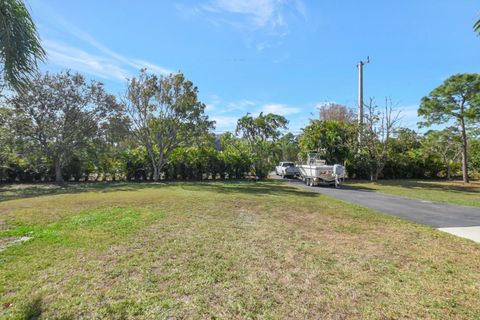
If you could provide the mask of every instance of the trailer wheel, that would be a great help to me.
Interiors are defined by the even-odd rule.
[[[339,189],[341,185],[339,179],[335,179],[335,183],[334,184],[335,188]]]

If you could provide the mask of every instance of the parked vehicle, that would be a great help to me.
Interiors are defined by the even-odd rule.
[[[300,179],[310,186],[317,186],[321,184],[336,185],[334,186],[338,188],[344,180],[345,172],[345,167],[339,164],[327,165],[325,160],[322,160],[317,152],[309,152],[307,155],[307,163],[305,164],[297,165],[298,171],[299,169]]]
[[[283,177],[281,178],[290,177],[296,177],[298,174],[298,170],[293,162],[280,162],[278,166],[276,166],[276,173],[277,175]]]

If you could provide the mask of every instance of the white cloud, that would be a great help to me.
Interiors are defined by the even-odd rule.
[[[284,116],[292,114],[298,113],[302,110],[300,108],[288,106],[283,104],[267,104],[263,106],[262,106],[258,112],[268,113],[272,113]]]
[[[405,106],[397,107],[396,110],[400,111],[402,115],[410,117],[418,117],[418,114],[417,114],[419,106],[417,105],[413,105],[409,106]]]
[[[307,17],[307,8],[305,4],[302,0],[295,0],[295,5],[296,9],[303,17],[305,20]]]
[[[256,104],[254,101],[246,99],[243,99],[238,101],[232,102],[227,104],[225,109],[223,109],[223,112],[240,111],[245,111],[247,108],[255,106]]]
[[[210,117],[210,118],[216,122],[216,132],[221,131],[234,130],[235,127],[238,119],[238,117],[234,116],[214,115]]]
[[[403,106],[395,108],[396,112],[400,112],[399,115],[401,123],[401,125],[407,126],[407,127],[415,129],[417,127],[417,123],[421,121],[423,119],[422,118],[418,116],[418,105],[412,105],[408,106]]]
[[[55,13],[54,10],[45,3],[42,3],[43,8],[47,10],[53,27],[57,29],[56,32],[65,33],[83,42],[82,48],[90,47],[96,50],[96,54],[85,51],[88,49],[80,49],[69,44],[66,44],[56,40],[47,39],[44,42],[48,56],[48,61],[61,67],[84,72],[106,79],[121,80],[131,76],[131,69],[134,69],[134,74],[138,73],[139,69],[145,68],[152,72],[165,75],[173,72],[167,68],[158,65],[151,62],[139,59],[134,59],[125,56],[112,50],[87,33],[78,28]]]
[[[229,102],[222,101],[220,97],[216,95],[212,95],[207,98],[206,110],[212,120],[216,120],[216,131],[219,132],[230,131],[234,130],[238,119],[247,113],[249,113],[253,116],[257,116],[262,112],[265,114],[272,113],[286,116],[300,113],[302,110],[296,107],[285,105],[287,104],[270,103],[262,104],[250,99],[242,99],[237,101]]]
[[[290,24],[292,21],[307,20],[308,9],[303,0],[203,0],[201,4],[190,4],[185,0],[180,0],[185,3],[178,4],[174,4],[174,7],[180,16],[186,19],[194,17],[200,17],[218,28],[228,26],[238,31],[243,38],[247,48],[251,49],[255,49],[259,52],[270,51],[283,45],[282,41],[277,40],[282,39],[290,33]]]
[[[304,17],[306,17],[306,7],[302,0],[212,0],[207,4],[202,6],[202,10],[221,15],[229,14],[244,18],[245,20],[243,24],[231,23],[234,25],[253,28],[255,29],[262,28],[276,29],[281,28],[285,28],[287,25],[285,14],[286,10],[298,13]],[[232,20],[223,20],[227,22]]]
[[[45,39],[43,42],[47,54],[48,62],[61,67],[87,73],[91,75],[106,79],[123,81],[133,75],[137,74],[140,69],[145,68],[150,72],[164,75],[174,73],[168,69],[161,67],[146,61],[133,59],[127,59],[123,57],[119,60],[118,55],[109,55],[93,54],[81,49],[69,45],[64,43],[49,39]]]
[[[53,64],[61,67],[83,72],[105,79],[114,79],[122,81],[129,77],[129,72],[125,69],[118,65],[116,61],[109,58],[93,55],[77,48],[75,48],[65,44],[51,40],[44,40],[43,42],[49,61]]]
[[[194,6],[190,6],[180,3],[174,3],[173,6],[184,18],[189,18],[193,16],[195,16],[201,13],[201,9],[198,7]]]
[[[215,111],[217,110],[217,106],[220,104],[221,100],[217,95],[211,95],[207,97],[206,100],[205,107],[206,105],[205,111],[210,112]]]
[[[265,51],[263,50],[267,49],[271,48],[271,44],[269,42],[265,41],[260,43],[259,42],[256,46],[256,49],[261,52],[261,51]]]
[[[215,10],[236,14],[245,15],[258,27],[263,27],[269,25],[274,27],[283,24],[284,19],[279,12],[279,8],[280,2],[273,0],[216,0],[211,2],[211,7]]]
[[[219,96],[215,95],[211,95],[205,98],[206,104],[206,111],[214,111],[219,114],[223,114],[238,111],[253,111],[248,109],[253,107],[257,105],[257,103],[251,100],[245,99],[240,100],[231,102],[226,102],[221,100]]]
[[[216,106],[214,104],[210,103],[206,103],[205,106],[205,111],[208,112],[214,111],[216,108]]]
[[[171,70],[157,65],[147,61],[141,60],[131,60],[131,64],[130,65],[138,69],[146,68],[148,71],[159,74],[166,75],[173,73],[175,72]]]

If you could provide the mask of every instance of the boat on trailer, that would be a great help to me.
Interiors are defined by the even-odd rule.
[[[338,188],[344,180],[345,174],[345,167],[340,164],[328,165],[325,160],[321,159],[320,153],[313,151],[307,153],[307,162],[304,164],[297,165],[298,171],[299,169],[300,179],[310,186],[317,186],[322,184],[333,185]]]

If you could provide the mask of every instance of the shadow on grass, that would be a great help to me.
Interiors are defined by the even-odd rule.
[[[280,196],[285,195],[293,195],[307,197],[314,197],[319,195],[308,191],[307,192],[295,187],[279,182],[270,181],[266,182],[256,182],[244,181],[240,182],[207,183],[185,184],[181,187],[187,190],[200,191],[208,191],[210,192],[227,194],[234,193],[243,193],[253,195],[276,195]]]
[[[76,194],[86,192],[97,192],[101,193],[129,191],[136,191],[146,189],[160,189],[169,186],[180,186],[185,189],[195,191],[207,191],[221,193],[241,193],[263,195],[269,194],[286,195],[314,196],[313,194],[300,190],[297,188],[273,181],[263,182],[255,182],[243,180],[222,181],[218,180],[216,181],[213,180],[209,181],[177,181],[157,183],[141,182],[100,182],[78,183],[66,183],[61,185],[53,184],[34,184],[24,185],[20,184],[0,185],[0,202],[11,200],[37,197],[49,195]]]
[[[41,298],[36,298],[25,306],[22,313],[23,313],[21,319],[30,320],[38,319],[41,317],[43,310],[42,303],[43,305],[42,300]]]
[[[340,192],[343,190],[351,190],[369,192],[373,192],[378,191],[373,188],[368,187],[364,185],[356,185],[342,184],[340,188],[336,189]],[[288,182],[302,187],[306,187],[303,182],[299,180],[295,179],[283,179],[281,180],[275,180],[277,181]],[[317,186],[312,188],[313,187],[307,187],[309,189],[313,191],[319,189],[325,188],[334,189],[334,188],[335,187],[330,184],[321,184]]]
[[[0,185],[0,202],[11,200],[49,195],[66,194],[86,192],[97,191],[104,191],[111,187],[116,188],[125,183],[111,183],[100,182],[96,183],[65,183],[60,185],[52,183],[32,184],[10,184]]]

